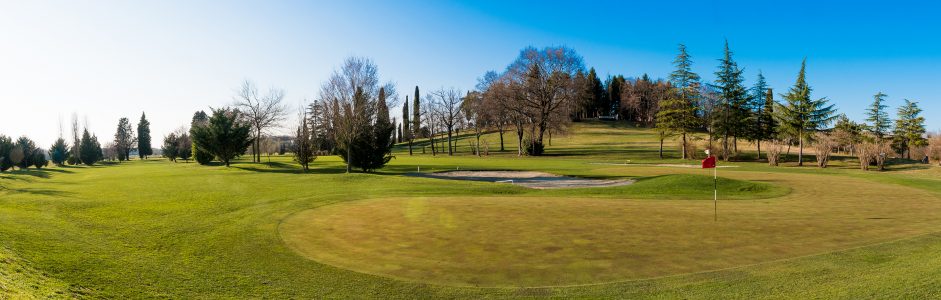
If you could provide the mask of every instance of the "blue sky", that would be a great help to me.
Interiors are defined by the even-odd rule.
[[[424,92],[443,87],[471,88],[486,70],[502,70],[526,46],[569,45],[603,76],[612,75],[665,77],[672,69],[671,63],[678,43],[686,44],[695,62],[694,69],[710,82],[726,38],[750,85],[760,69],[778,93],[794,82],[802,58],[808,57],[808,79],[818,97],[828,97],[851,118],[863,120],[863,111],[877,91],[887,93],[892,111],[906,98],[919,101],[931,131],[941,129],[939,89],[941,60],[939,3],[855,1],[851,2],[793,1],[778,4],[765,1],[634,2],[625,1],[181,1],[3,1],[0,5],[0,74],[0,133],[11,136],[28,135],[45,147],[58,135],[60,118],[67,124],[72,113],[80,115],[99,136],[110,139],[118,118],[127,116],[135,123],[143,110],[147,112],[156,141],[173,129],[187,124],[194,110],[230,105],[234,91],[243,79],[252,79],[261,86],[283,87],[292,108],[315,96],[321,83],[347,55],[368,56],[378,64],[382,79],[396,82],[403,96],[418,84]]]

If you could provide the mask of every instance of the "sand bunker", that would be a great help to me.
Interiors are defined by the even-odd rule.
[[[504,183],[508,183],[536,189],[573,188],[604,187],[619,186],[632,184],[634,180],[618,179],[611,180],[603,179],[590,179],[564,176],[541,172],[527,171],[447,171],[445,172],[415,174],[413,175],[423,177],[443,179],[480,181]]]

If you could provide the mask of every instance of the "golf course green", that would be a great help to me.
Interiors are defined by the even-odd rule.
[[[698,160],[679,160],[675,144],[667,140],[667,159],[658,159],[659,142],[652,130],[611,123],[575,123],[569,135],[554,137],[544,157],[517,157],[511,135],[507,135],[507,152],[496,151],[500,140],[494,132],[483,136],[490,144],[490,156],[472,156],[462,135],[456,156],[422,154],[421,143],[411,157],[404,145],[398,145],[391,164],[375,173],[344,174],[343,162],[334,156],[320,156],[306,174],[287,156],[264,157],[265,164],[238,160],[230,167],[153,159],[84,167],[55,167],[0,173],[0,298],[471,298],[546,297],[571,298],[750,298],[941,298],[941,168],[916,164],[892,164],[887,171],[860,171],[854,157],[836,157],[829,168],[798,167],[793,159],[776,168],[760,162],[719,162],[718,207],[714,207],[712,170],[677,166],[698,164]],[[515,184],[411,177],[420,168],[422,172],[461,170],[522,170],[586,178],[635,180],[630,185],[590,188],[532,189]]]

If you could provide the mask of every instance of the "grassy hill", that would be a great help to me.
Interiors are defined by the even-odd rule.
[[[931,298],[941,296],[941,168],[916,165],[893,164],[887,172],[859,172],[850,157],[827,169],[747,162],[721,163],[719,188],[718,221],[714,221],[711,171],[675,166],[699,162],[678,160],[675,142],[667,142],[667,160],[657,158],[658,141],[652,131],[617,123],[575,123],[569,136],[555,136],[544,157],[516,157],[512,136],[506,135],[507,152],[499,152],[497,134],[487,134],[490,156],[471,156],[466,135],[460,138],[457,156],[409,154],[400,144],[390,165],[375,174],[342,174],[344,169],[337,157],[320,157],[304,175],[289,157],[271,157],[271,163],[256,164],[241,160],[230,168],[153,160],[87,167],[67,167],[0,173],[0,293],[2,298],[36,297],[91,298],[497,298],[531,296],[573,298]],[[423,172],[454,170],[534,170],[579,177],[636,179],[632,186],[585,189],[535,190],[506,184],[433,179],[404,176],[419,169]]]

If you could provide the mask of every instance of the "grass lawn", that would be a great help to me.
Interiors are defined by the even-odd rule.
[[[894,165],[886,172],[857,171],[851,159],[837,159],[833,168],[794,167],[792,162],[776,169],[760,163],[736,162],[720,170],[719,222],[713,221],[711,171],[656,165],[698,162],[677,160],[675,143],[667,143],[668,159],[659,161],[653,132],[610,123],[580,123],[568,137],[555,137],[546,157],[516,158],[511,135],[506,135],[508,151],[480,158],[468,154],[467,140],[459,140],[458,156],[409,155],[400,145],[391,164],[376,174],[344,174],[341,162],[335,157],[319,157],[310,173],[301,174],[288,157],[273,157],[270,164],[239,162],[230,168],[153,160],[91,167],[56,168],[0,173],[0,297],[219,298],[497,298],[527,296],[648,298],[863,298],[941,298],[941,173],[936,166]],[[424,172],[459,169],[504,170],[535,170],[573,176],[638,179],[634,185],[591,189],[533,190],[506,184],[433,179],[403,176],[420,168]],[[499,148],[496,134],[485,135],[491,150]]]

